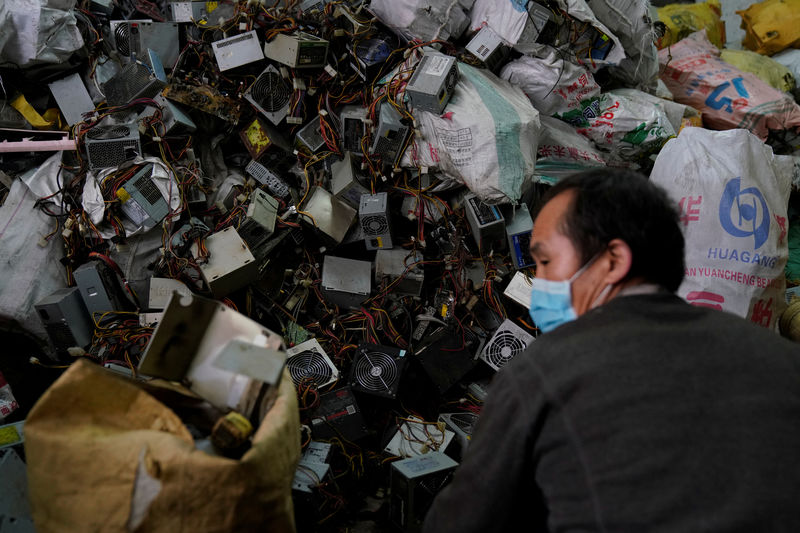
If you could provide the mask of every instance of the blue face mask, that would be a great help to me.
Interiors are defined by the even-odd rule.
[[[571,285],[594,261],[599,255],[589,261],[567,280],[559,281],[552,281],[537,277],[532,280],[531,300],[529,315],[539,330],[546,333],[565,323],[576,319],[577,315],[572,304],[571,293]]]

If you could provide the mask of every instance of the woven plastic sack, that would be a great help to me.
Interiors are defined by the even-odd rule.
[[[689,105],[702,112],[705,126],[720,130],[735,128],[747,129],[762,139],[766,139],[769,130],[779,130],[796,129],[800,124],[800,108],[790,96],[773,88],[752,73],[744,72],[720,59],[720,51],[709,42],[704,30],[693,34],[668,49],[659,51],[659,60],[661,64],[661,77],[678,102]]]
[[[541,123],[541,132],[534,175],[534,180],[541,183],[554,184],[561,178],[577,172],[597,167],[607,166],[606,155],[601,152],[585,137],[577,133],[573,127],[558,119],[542,115],[540,119]]]
[[[590,71],[582,66],[576,65],[559,57],[552,49],[546,57],[538,58],[523,56],[505,65],[500,73],[500,77],[520,87],[528,97],[535,108],[543,115],[551,116],[557,113],[565,113],[573,109],[579,108],[582,101],[598,99],[600,88]]]
[[[794,75],[788,68],[773,59],[748,50],[738,50],[722,49],[720,57],[722,60],[734,66],[743,71],[753,73],[766,83],[778,90],[784,92],[790,92],[796,87],[796,81]]]
[[[800,48],[800,0],[767,0],[763,2],[750,5],[747,9],[735,12],[742,17],[741,26],[746,33],[742,43],[746,48],[765,55],[771,55],[788,48]]]
[[[681,211],[681,221],[686,241],[686,276],[677,293],[691,304],[725,310],[746,318],[766,328],[775,329],[785,306],[785,285],[784,268],[788,258],[787,235],[787,208],[794,162],[790,156],[775,156],[771,148],[749,132],[741,129],[719,132],[698,128],[685,128],[678,137],[665,144],[656,161],[649,179],[665,189]]]
[[[611,159],[634,162],[642,159],[659,150],[667,140],[676,134],[663,105],[655,103],[648,98],[640,95],[640,91],[632,90],[628,95],[607,93],[587,106],[557,116],[577,129],[577,132],[591,140],[602,150],[609,153]]]
[[[657,42],[658,48],[665,48],[676,43],[695,32],[705,29],[709,39],[717,48],[722,48],[726,42],[725,25],[721,18],[721,8],[719,0],[708,0],[707,2],[683,4],[670,4],[657,9],[657,17],[666,27],[666,33]]]
[[[533,176],[540,126],[539,115],[521,89],[483,69],[479,69],[459,63],[460,79],[444,115],[440,116],[424,111],[414,112],[419,131],[413,144],[403,155],[402,166],[412,168],[422,166],[438,172],[448,179],[464,184],[484,202],[493,203],[516,202],[521,196],[524,186]]]
[[[409,40],[417,39],[421,41],[429,41],[437,39],[446,40],[455,40],[468,28],[470,20],[468,14],[472,4],[472,0],[443,0],[430,2],[421,0],[373,0],[370,5],[369,10],[385,24],[396,33]]]
[[[486,24],[508,44],[521,53],[539,57],[543,57],[552,49],[552,45],[539,43],[539,33],[543,22],[530,16],[527,10],[531,7],[526,0],[475,0],[470,16],[471,20],[470,27],[472,31],[477,31]],[[585,0],[557,0],[558,7],[579,21],[589,25],[605,35],[613,44],[606,58],[602,60],[590,60],[586,54],[579,58],[574,57],[576,50],[569,50],[569,44],[560,48],[573,60],[583,61],[593,72],[604,66],[617,65],[625,58],[625,50],[615,34],[599,21]]]

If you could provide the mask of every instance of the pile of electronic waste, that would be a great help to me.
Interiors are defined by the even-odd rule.
[[[1,309],[32,331],[49,337],[47,366],[67,365],[79,356],[134,378],[160,377],[191,382],[196,392],[224,410],[248,411],[241,377],[275,385],[285,365],[298,391],[304,452],[294,483],[300,530],[331,529],[364,515],[413,531],[466,448],[492,375],[534,342],[538,331],[527,314],[533,263],[528,251],[534,202],[547,185],[573,171],[610,165],[648,171],[663,143],[700,117],[691,107],[665,100],[647,2],[639,2],[622,18],[613,1],[553,0],[499,3],[487,0],[390,1],[258,1],[72,0],[25,14],[8,5],[1,9],[16,18],[0,48],[2,90],[0,163],[9,232],[20,273],[10,291],[18,306]],[[237,358],[269,358],[268,364],[246,365]],[[219,372],[231,378],[219,390]]]

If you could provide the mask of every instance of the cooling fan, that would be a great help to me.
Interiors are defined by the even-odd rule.
[[[88,131],[86,135],[89,139],[96,140],[113,140],[127,137],[132,134],[130,128],[124,125],[110,125],[108,126],[97,126]]]
[[[496,370],[498,370],[516,356],[525,350],[533,341],[534,337],[529,334],[510,320],[506,319],[498,328],[489,341],[485,345],[480,357],[490,366]]]
[[[359,346],[351,368],[350,381],[353,390],[394,399],[397,394],[401,378],[406,365],[405,351],[390,347],[368,344]]]
[[[292,91],[279,72],[273,65],[269,65],[249,88],[245,93],[244,97],[275,125],[279,124],[285,117],[288,112]]]
[[[362,217],[361,221],[364,234],[368,236],[381,235],[388,233],[389,229],[388,219],[383,215],[371,215]]]
[[[339,371],[329,358],[316,339],[310,339],[287,350],[287,365],[293,381],[296,387],[302,382],[312,381],[318,388],[333,383],[339,379]]]

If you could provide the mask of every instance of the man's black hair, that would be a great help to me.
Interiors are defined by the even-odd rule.
[[[541,205],[564,191],[571,190],[575,193],[569,209],[560,223],[562,231],[572,242],[581,256],[583,265],[604,250],[610,241],[616,238],[625,241],[632,251],[632,265],[626,279],[641,277],[648,281],[659,285],[671,292],[675,292],[682,282],[685,270],[684,255],[684,239],[679,223],[679,211],[663,190],[638,173],[626,170],[603,168],[579,173],[563,179],[551,188],[542,199]]]

